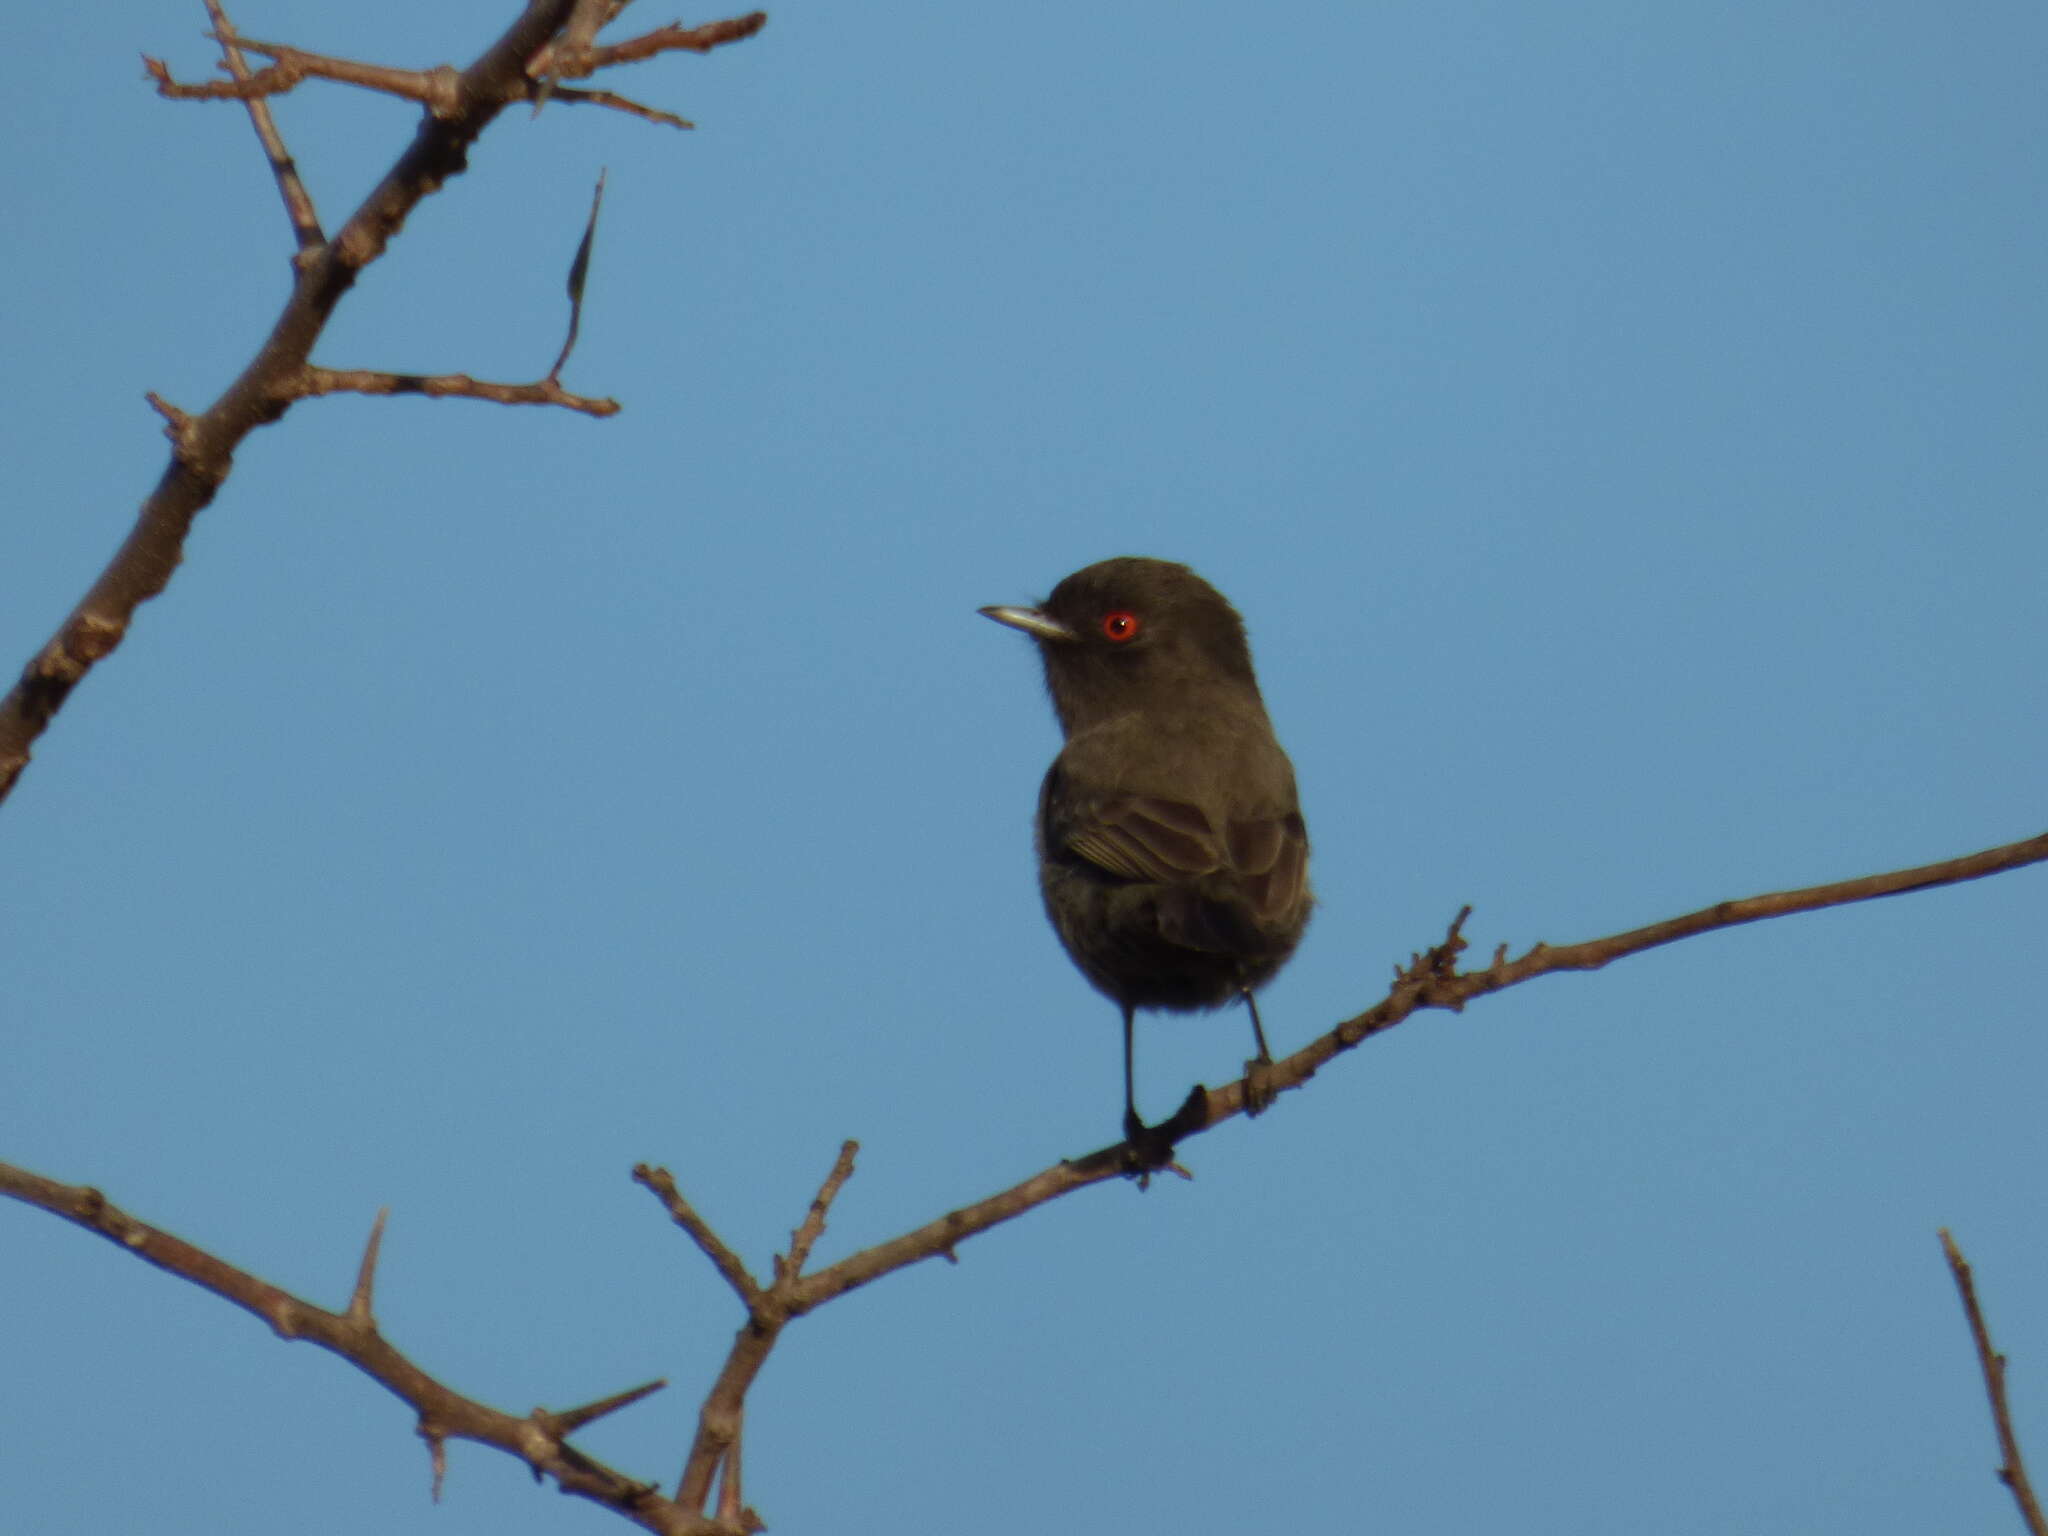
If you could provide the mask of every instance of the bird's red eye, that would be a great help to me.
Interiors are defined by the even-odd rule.
[[[1138,615],[1125,611],[1115,611],[1105,615],[1101,621],[1101,631],[1108,640],[1120,644],[1134,640],[1142,627]]]

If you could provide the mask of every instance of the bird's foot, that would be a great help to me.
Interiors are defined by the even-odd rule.
[[[1243,1090],[1244,1106],[1247,1116],[1257,1117],[1274,1101],[1279,1089],[1275,1064],[1270,1057],[1255,1057],[1244,1062]]]
[[[1126,1121],[1123,1153],[1123,1170],[1126,1176],[1135,1179],[1141,1188],[1148,1187],[1152,1173],[1170,1169],[1187,1175],[1173,1160],[1175,1145],[1167,1124],[1150,1128],[1140,1122]]]
[[[1175,1172],[1186,1179],[1192,1176],[1172,1159],[1178,1140],[1203,1128],[1208,1122],[1206,1087],[1196,1084],[1173,1116],[1153,1126],[1146,1126],[1133,1110],[1127,1110],[1124,1121],[1125,1141],[1124,1158],[1126,1175],[1138,1179],[1141,1187],[1147,1187],[1151,1173],[1164,1170]]]

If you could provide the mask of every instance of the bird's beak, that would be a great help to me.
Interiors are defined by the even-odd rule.
[[[1037,609],[1012,606],[984,606],[977,611],[998,623],[1021,631],[1038,640],[1071,644],[1079,638],[1073,630]]]

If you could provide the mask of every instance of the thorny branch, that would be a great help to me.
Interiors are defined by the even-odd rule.
[[[1972,1270],[1949,1232],[1944,1228],[1939,1234],[1946,1259],[1961,1298],[1984,1380],[2003,1461],[1996,1475],[2011,1492],[2031,1536],[2048,1536],[2048,1521],[2030,1483],[2011,1418],[2005,1383],[2006,1358],[1995,1350],[1977,1297]]]
[[[658,1196],[738,1292],[749,1313],[703,1412],[679,1498],[692,1509],[701,1507],[729,1431],[734,1450],[746,1392],[788,1322],[897,1270],[939,1256],[953,1261],[959,1243],[1078,1189],[1137,1172],[1130,1147],[1119,1143],[1077,1159],[1062,1161],[1005,1190],[808,1275],[800,1272],[817,1235],[809,1221],[794,1235],[790,1261],[777,1263],[775,1281],[765,1293],[728,1273],[738,1262],[678,1192],[667,1170],[637,1167],[634,1177]],[[1460,973],[1455,962],[1467,945],[1461,931],[1471,909],[1458,913],[1443,942],[1409,958],[1384,1001],[1340,1024],[1295,1054],[1262,1068],[1262,1085],[1272,1092],[1301,1087],[1328,1061],[1429,1007],[1459,1012],[1469,1001],[1553,972],[1598,969],[1614,960],[1714,929],[1965,881],[2048,860],[2048,833],[2036,838],[1931,865],[1815,887],[1724,902],[1669,921],[1574,945],[1538,945],[1511,961],[1503,946],[1484,970]],[[1241,1080],[1214,1091],[1195,1089],[1173,1124],[1176,1135],[1191,1136],[1244,1111],[1246,1084]],[[850,1142],[812,1210],[818,1224],[853,1168]]]
[[[299,399],[339,391],[462,397],[512,404],[545,404],[603,417],[619,409],[614,401],[572,394],[560,385],[557,372],[533,384],[489,383],[461,374],[417,375],[375,370],[328,370],[311,364],[311,351],[343,297],[396,236],[417,204],[466,169],[468,148],[507,105],[534,99],[542,73],[585,75],[592,69],[679,48],[701,52],[753,35],[766,21],[759,12],[694,28],[664,28],[613,47],[581,47],[575,60],[552,61],[555,41],[579,0],[529,0],[512,26],[465,69],[401,70],[337,60],[247,38],[236,31],[219,0],[206,1],[231,79],[198,85],[179,84],[160,60],[145,61],[162,94],[172,97],[244,100],[285,204],[297,244],[294,287],[269,335],[238,378],[204,412],[191,413],[152,395],[172,444],[170,460],[120,549],[0,702],[0,801],[4,801],[27,767],[34,744],[88,672],[122,643],[139,605],[164,591],[177,567],[192,523],[225,483],[238,445],[253,431],[278,419]],[[406,96],[428,108],[409,147],[329,240],[264,101],[313,75]],[[682,124],[682,120],[607,92],[556,89],[556,97],[613,107],[652,120]],[[267,55],[274,63],[252,72],[242,58],[244,51]]]
[[[668,1171],[643,1165],[633,1171],[729,1284],[747,1314],[700,1412],[699,1426],[674,1498],[603,1466],[565,1444],[564,1436],[596,1416],[625,1406],[654,1388],[637,1388],[578,1410],[517,1418],[453,1393],[381,1339],[370,1311],[382,1218],[372,1233],[348,1308],[339,1314],[322,1311],[114,1208],[96,1190],[62,1184],[0,1163],[0,1192],[53,1212],[267,1320],[285,1338],[308,1338],[349,1360],[416,1408],[439,1475],[442,1442],[451,1437],[477,1440],[519,1456],[568,1491],[615,1509],[649,1530],[730,1535],[760,1528],[758,1519],[739,1499],[738,1465],[746,1396],[787,1324],[834,1299],[910,1265],[940,1257],[952,1260],[960,1243],[1066,1194],[1138,1172],[1124,1143],[1055,1164],[1007,1189],[813,1272],[805,1269],[835,1201],[852,1175],[858,1144],[846,1142],[764,1286],[678,1190]],[[1537,945],[1513,960],[1502,946],[1483,970],[1458,971],[1470,909],[1458,913],[1444,939],[1399,968],[1386,998],[1264,1070],[1266,1085],[1277,1091],[1302,1086],[1328,1061],[1425,1009],[1459,1010],[1473,1000],[1554,972],[1595,969],[1622,957],[1719,928],[1957,883],[2048,860],[2048,834],[1955,859],[1864,878],[1720,903],[1665,922],[1568,946]],[[2044,1536],[2003,1401],[2003,1361],[1991,1351],[1964,1265],[1950,1248],[1985,1369],[2006,1461],[2002,1475]],[[1243,1111],[1245,1083],[1191,1092],[1180,1134],[1191,1136]],[[702,1514],[722,1473],[717,1519]]]
[[[645,1397],[657,1384],[636,1388],[581,1408],[516,1417],[461,1395],[431,1376],[382,1336],[368,1306],[382,1219],[373,1232],[349,1307],[340,1313],[319,1308],[115,1207],[95,1188],[65,1185],[0,1163],[0,1192],[55,1214],[105,1238],[139,1258],[210,1291],[263,1320],[283,1339],[308,1341],[345,1358],[417,1411],[419,1435],[429,1444],[438,1486],[445,1440],[464,1439],[493,1446],[524,1461],[538,1475],[553,1479],[563,1492],[600,1504],[663,1536],[724,1536],[719,1527],[678,1508],[650,1485],[629,1478],[569,1445],[565,1436],[596,1418]]]

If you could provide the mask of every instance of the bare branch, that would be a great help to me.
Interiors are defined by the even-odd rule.
[[[434,398],[470,398],[504,404],[552,405],[602,419],[617,414],[622,406],[614,399],[581,396],[565,390],[551,378],[523,385],[478,380],[466,374],[416,375],[370,370],[336,370],[308,364],[282,385],[291,399],[342,393],[356,393],[379,396],[418,395]]]
[[[1922,866],[1821,885],[1724,902],[1682,916],[1605,939],[1557,948],[1539,944],[1518,961],[1480,973],[1488,984],[1469,978],[1472,997],[1553,970],[1597,970],[1614,960],[1704,932],[1802,912],[1850,904],[1968,881],[2048,859],[2048,833],[2037,837]]]
[[[1977,1296],[1971,1269],[1949,1231],[1943,1228],[1939,1234],[1947,1262],[1961,1297],[1985,1383],[2003,1461],[1996,1476],[2011,1491],[2031,1536],[2048,1536],[2048,1522],[2030,1484],[2011,1418],[2005,1385],[2006,1358],[1994,1350]]]
[[[716,1234],[680,1192],[668,1170],[640,1164],[633,1169],[633,1179],[662,1201],[672,1220],[688,1234],[732,1288],[750,1314],[759,1307],[763,1290],[748,1272],[744,1263]]]
[[[560,23],[571,0],[531,0],[521,17],[461,77],[464,110],[453,117],[422,123],[412,143],[335,238],[302,266],[284,310],[258,354],[222,396],[179,437],[168,465],[122,547],[0,705],[0,800],[5,798],[27,765],[31,746],[90,668],[118,646],[138,605],[161,592],[181,559],[185,536],[197,514],[210,503],[231,469],[234,448],[254,429],[279,418],[291,402],[278,394],[278,382],[304,366],[312,344],[363,268],[376,259],[419,201],[465,167],[468,147],[503,107],[507,83],[523,79],[525,63]]]
[[[271,167],[301,254],[324,243],[325,239],[315,207],[276,126],[266,100],[251,97],[245,102],[251,121]],[[204,0],[228,69],[236,82],[245,82],[251,74],[221,0]]]
[[[652,1485],[629,1478],[567,1445],[560,1429],[532,1417],[516,1417],[459,1394],[422,1370],[351,1309],[338,1313],[321,1309],[116,1208],[95,1188],[67,1185],[0,1163],[0,1192],[48,1211],[101,1236],[140,1259],[207,1290],[265,1321],[281,1338],[310,1342],[347,1360],[417,1411],[420,1431],[432,1454],[437,1488],[445,1473],[444,1440],[465,1439],[496,1447],[526,1462],[537,1474],[553,1479],[562,1491],[606,1507],[663,1536],[713,1536],[718,1526],[662,1498]]]
[[[997,1194],[945,1214],[904,1235],[862,1251],[799,1280],[788,1302],[792,1315],[800,1315],[898,1269],[939,1256],[953,1261],[958,1244],[1043,1204],[1090,1185],[1123,1177],[1130,1171],[1121,1143],[1076,1159],[1059,1162]]]
[[[141,507],[129,535],[89,590],[24,669],[17,683],[0,702],[0,801],[4,801],[27,767],[33,745],[90,669],[120,645],[138,607],[164,590],[180,561],[189,528],[226,481],[236,448],[250,432],[280,418],[296,400],[327,387],[394,393],[456,394],[511,403],[549,403],[599,416],[614,413],[617,403],[568,394],[557,387],[486,385],[460,374],[436,377],[306,372],[312,347],[343,297],[399,231],[417,204],[467,168],[468,148],[509,102],[530,99],[536,87],[528,67],[564,23],[575,0],[529,0],[515,23],[466,69],[376,72],[376,66],[361,66],[362,82],[388,89],[400,79],[431,110],[410,145],[330,241],[301,248],[293,291],[259,352],[208,410],[186,420],[164,410],[173,430],[171,461]],[[150,70],[164,94],[256,98],[304,75],[310,55],[271,47],[223,30],[223,45],[273,54],[278,63],[242,78],[205,86],[179,86],[161,63],[150,60]],[[757,32],[764,18],[756,15],[695,30],[705,47]]]

